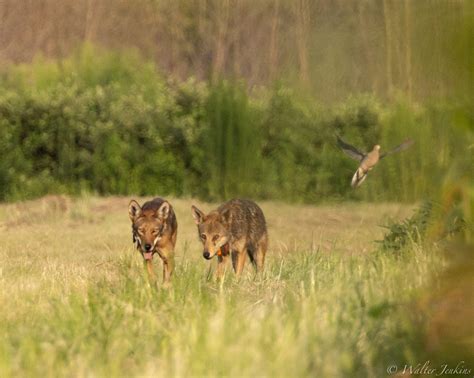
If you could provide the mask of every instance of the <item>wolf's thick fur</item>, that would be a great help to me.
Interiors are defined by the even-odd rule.
[[[157,253],[163,262],[163,280],[165,284],[169,284],[174,267],[174,251],[177,235],[177,220],[171,204],[165,200],[160,198],[156,198],[145,203],[141,206],[133,199],[129,205],[129,216],[132,222],[132,228],[133,242],[137,244],[137,248],[141,253],[145,260],[149,276],[154,279],[154,274],[152,266],[152,259],[154,254]]]
[[[268,236],[264,214],[258,205],[252,201],[240,199],[233,199],[221,205],[218,209],[211,212],[206,215],[196,207],[192,205],[192,213],[198,228],[198,232],[204,248],[203,257],[209,260],[217,255],[218,259],[217,276],[222,276],[225,270],[229,256],[231,256],[234,270],[239,277],[242,272],[248,255],[258,273],[263,269],[268,242]]]

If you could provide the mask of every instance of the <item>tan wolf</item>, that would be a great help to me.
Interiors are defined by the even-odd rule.
[[[153,255],[157,253],[163,262],[163,282],[167,285],[169,285],[174,266],[174,251],[177,235],[177,220],[171,204],[165,200],[160,198],[156,198],[147,202],[140,206],[135,200],[131,200],[129,207],[129,214],[132,224],[132,230],[133,240],[144,259],[147,269],[150,278],[155,279],[152,264]]]
[[[265,217],[260,207],[255,203],[249,200],[233,199],[221,205],[218,209],[211,212],[206,215],[196,207],[192,205],[192,213],[198,228],[199,237],[203,244],[203,257],[208,260],[217,255],[218,261],[216,276],[221,278],[225,271],[230,254],[235,273],[240,276],[243,270],[248,255],[257,272],[262,272],[268,243],[268,238]]]

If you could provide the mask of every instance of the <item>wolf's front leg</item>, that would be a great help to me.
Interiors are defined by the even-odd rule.
[[[240,277],[243,271],[247,257],[247,253],[245,249],[239,251],[235,251],[236,255],[236,262],[234,266],[234,270],[236,274],[237,277]]]
[[[220,255],[222,256],[217,256],[218,260],[216,272],[216,278],[219,279],[223,278],[225,274],[227,267],[227,266],[229,255]]]
[[[156,277],[153,268],[152,260],[148,260],[144,261],[147,270],[148,278],[151,283],[155,283],[156,281]]]
[[[171,285],[171,277],[174,270],[174,250],[161,250],[160,252],[160,256],[163,262],[163,284],[167,287]]]

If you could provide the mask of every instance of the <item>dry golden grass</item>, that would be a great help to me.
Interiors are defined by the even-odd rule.
[[[37,238],[31,236],[41,234],[41,240],[54,244],[58,242],[68,250],[76,246],[74,239],[86,240],[99,237],[103,252],[130,247],[130,227],[127,210],[129,199],[120,197],[71,199],[63,196],[48,196],[41,199],[15,204],[0,205],[0,233],[7,240],[26,240],[27,250],[39,247]],[[382,237],[384,230],[380,226],[386,224],[389,219],[400,220],[410,215],[413,206],[398,204],[363,204],[353,203],[337,205],[292,205],[274,202],[259,202],[266,216],[270,237],[272,253],[282,253],[290,247],[305,248],[317,248],[323,251],[343,251],[351,253],[365,252],[372,249],[371,241]],[[195,227],[190,211],[191,204],[196,204],[208,212],[218,205],[192,200],[170,198],[178,218],[179,232],[177,251],[182,250],[186,246],[197,241]],[[136,198],[140,202],[145,202],[146,198]]]
[[[231,273],[222,284],[206,280],[208,262],[203,259],[190,207],[194,203],[206,212],[217,206],[185,199],[171,199],[179,222],[176,268],[172,290],[152,290],[146,279],[140,256],[133,248],[127,209],[129,198],[71,198],[51,196],[25,203],[0,205],[0,306],[3,310],[0,316],[0,376],[111,376],[274,376],[380,376],[390,361],[405,362],[407,356],[419,356],[416,331],[401,340],[398,335],[408,327],[406,307],[416,293],[442,265],[433,254],[427,254],[415,246],[407,256],[379,252],[373,240],[382,238],[383,230],[379,226],[391,218],[399,219],[411,214],[411,207],[397,204],[351,204],[308,206],[265,202],[260,203],[268,220],[270,243],[264,276],[256,279],[249,265],[241,281],[236,281]],[[160,259],[155,259],[156,269],[161,273]]]
[[[100,198],[89,197],[74,199],[63,196],[47,196],[37,200],[14,204],[0,205],[0,265],[3,271],[5,289],[2,294],[11,302],[17,293],[20,302],[26,293],[33,295],[50,295],[50,291],[59,293],[70,288],[87,288],[89,280],[97,280],[115,273],[111,266],[123,253],[131,253],[138,262],[141,258],[133,249],[128,211],[129,198],[118,197]],[[411,213],[411,206],[396,204],[356,204],[307,206],[269,202],[260,202],[267,219],[270,241],[267,259],[280,258],[289,253],[308,250],[335,253],[359,254],[376,249],[374,241],[382,237],[384,230],[379,226],[387,223],[387,219],[402,219]],[[178,263],[184,260],[195,260],[204,273],[210,264],[201,257],[201,245],[197,237],[196,227],[190,211],[191,204],[196,204],[207,213],[218,205],[187,199],[169,199],[176,211],[178,222],[178,239],[176,249],[176,259]],[[154,258],[155,268],[161,275],[161,262]],[[43,287],[48,287],[48,294],[43,293]],[[148,199],[137,198],[140,204]],[[251,271],[249,264],[245,270]]]

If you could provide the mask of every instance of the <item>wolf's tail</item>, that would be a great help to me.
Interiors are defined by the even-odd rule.
[[[354,189],[355,188],[361,185],[361,184],[365,179],[367,175],[367,171],[366,173],[362,168],[358,168],[354,175],[353,176],[351,183],[351,185]]]

